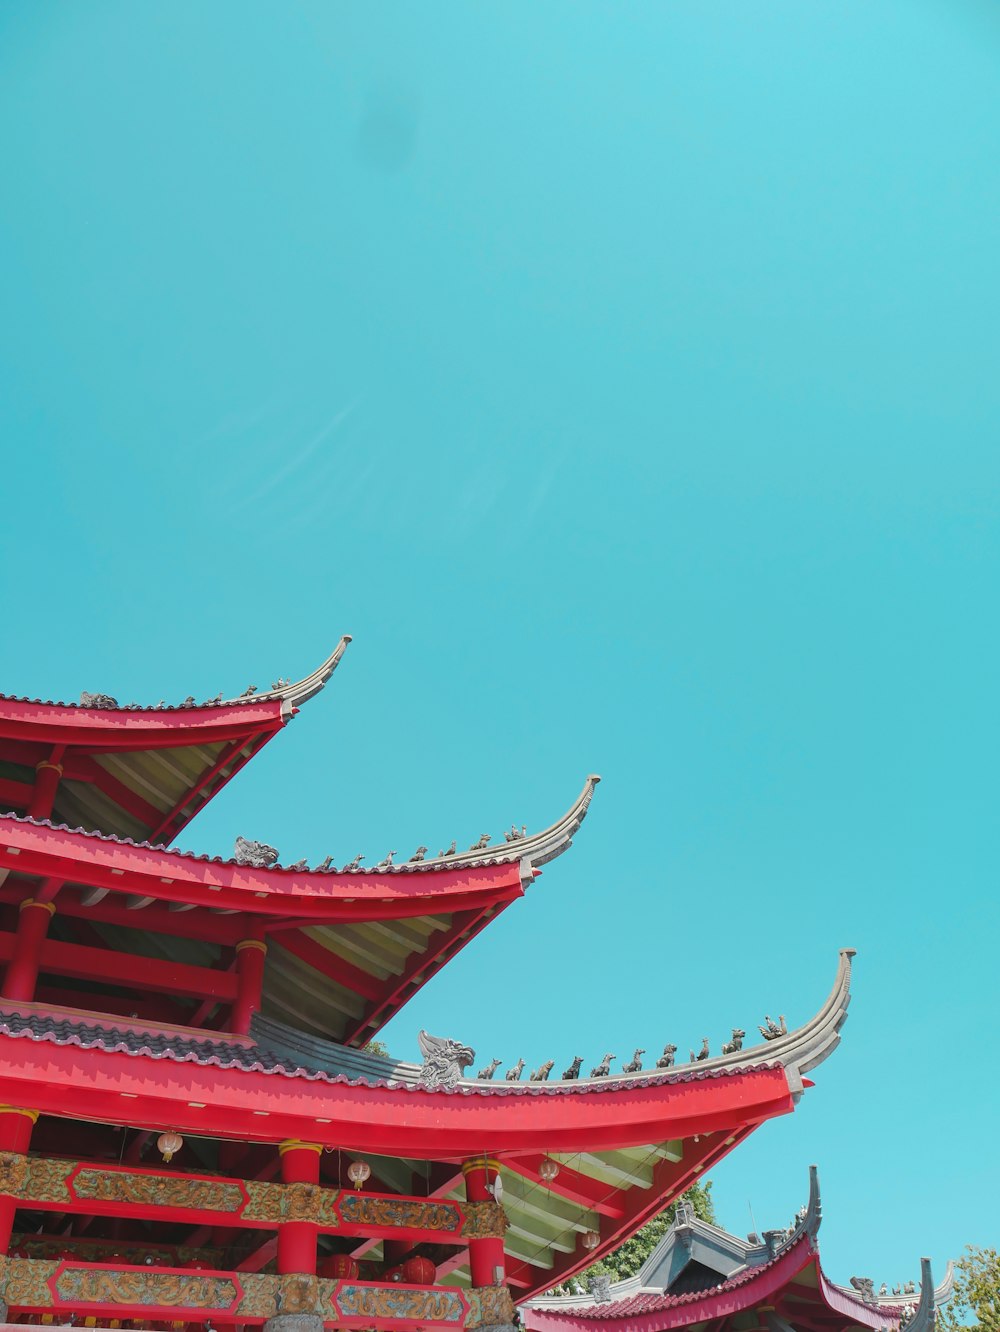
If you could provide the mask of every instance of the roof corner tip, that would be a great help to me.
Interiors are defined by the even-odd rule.
[[[819,1229],[822,1219],[822,1206],[817,1164],[810,1164],[809,1169],[809,1193],[804,1224],[805,1230],[811,1235],[815,1236]]]

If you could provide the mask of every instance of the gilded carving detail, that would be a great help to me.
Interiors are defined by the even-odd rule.
[[[278,1312],[292,1314],[313,1313],[318,1311],[320,1306],[319,1280],[316,1276],[287,1274],[277,1278],[277,1290],[276,1299]]]
[[[261,1318],[266,1319],[277,1313],[278,1278],[272,1275],[262,1274],[245,1274],[241,1273],[239,1279],[243,1289],[243,1296],[236,1311],[242,1318],[249,1319]]]
[[[196,1272],[121,1271],[67,1266],[60,1271],[55,1282],[55,1290],[60,1304],[147,1306],[172,1309],[196,1309],[226,1312],[234,1310],[239,1298],[239,1289],[233,1279]]]
[[[340,1214],[344,1225],[364,1227],[395,1227],[458,1233],[462,1226],[462,1212],[455,1206],[444,1202],[411,1200],[372,1196],[344,1191],[340,1201]]]
[[[243,1214],[245,1219],[266,1223],[277,1224],[282,1218],[282,1202],[284,1194],[284,1185],[254,1181],[246,1181],[244,1186],[247,1194],[247,1202]]]
[[[28,1165],[27,1158],[21,1154],[10,1152],[1,1152],[0,1157],[0,1193],[17,1197],[21,1196],[28,1173]]]
[[[241,1210],[245,1198],[239,1184],[221,1180],[196,1179],[170,1175],[149,1175],[84,1167],[72,1179],[72,1190],[79,1199],[112,1203],[135,1204],[235,1213]]]
[[[472,1288],[466,1292],[470,1310],[467,1327],[473,1329],[482,1326],[509,1324],[514,1323],[515,1307],[509,1288],[502,1286]]]
[[[481,1201],[463,1204],[464,1220],[461,1233],[463,1237],[472,1239],[481,1238],[502,1238],[510,1223],[502,1206],[494,1202]]]
[[[430,1323],[463,1324],[465,1308],[462,1298],[457,1291],[438,1289],[434,1290],[418,1289],[395,1286],[352,1285],[343,1285],[336,1293],[333,1304],[342,1317],[373,1319],[404,1319]]]
[[[53,1305],[53,1295],[49,1282],[59,1268],[58,1261],[8,1259],[5,1265],[3,1298],[9,1306],[19,1306],[31,1308],[44,1308]]]
[[[282,1220],[309,1221],[331,1230],[338,1226],[337,1201],[340,1191],[302,1183],[287,1185],[254,1181],[245,1181],[247,1203],[242,1215],[246,1219],[277,1226]]]

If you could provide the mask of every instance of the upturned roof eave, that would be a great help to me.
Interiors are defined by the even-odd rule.
[[[131,1096],[130,1114],[137,1125],[164,1115],[181,1132],[210,1131],[268,1141],[279,1128],[282,1136],[304,1136],[378,1154],[434,1159],[476,1154],[485,1138],[500,1155],[548,1151],[617,1150],[705,1132],[727,1133],[792,1109],[782,1070],[772,1069],[650,1087],[642,1095],[585,1089],[574,1095],[552,1095],[523,1088],[523,1095],[428,1091],[412,1084],[377,1084],[264,1062],[256,1050],[228,1042],[159,1040],[146,1029],[133,1039],[122,1026],[97,1033],[88,1024],[31,1022],[0,1011],[0,1075],[13,1094],[26,1095],[44,1113],[57,1112],[67,1077],[77,1086],[80,1114],[100,1119],[120,1113],[120,1096]],[[86,1080],[78,1079],[81,1051],[89,1051]],[[295,1096],[289,1096],[288,1079],[295,1080]]]
[[[161,731],[175,736],[189,730],[202,739],[203,733],[234,729],[256,729],[262,724],[281,725],[302,705],[323,689],[333,674],[351,640],[351,635],[343,635],[333,650],[317,669],[299,681],[237,697],[171,705],[130,705],[100,706],[0,694],[0,729],[5,722],[48,728],[79,729],[92,738],[100,732],[110,736],[138,733],[146,737]],[[173,737],[170,743],[185,743]]]
[[[406,907],[408,914],[451,909],[450,898],[458,903],[495,890],[500,898],[520,894],[536,873],[536,866],[567,849],[589,806],[598,779],[592,776],[566,815],[542,832],[515,842],[450,857],[382,867],[333,870],[243,866],[234,860],[197,854],[13,814],[0,814],[0,863],[25,872],[58,873],[66,880],[133,893],[142,882],[149,896],[167,901],[186,900],[184,893],[212,893],[211,906],[234,906],[271,914],[277,910],[307,914],[320,907],[319,919],[328,918],[330,911],[366,903]],[[362,911],[349,910],[346,917],[357,918]]]
[[[596,1324],[610,1325],[628,1332],[661,1332],[734,1314],[753,1307],[772,1295],[816,1259],[807,1236],[803,1235],[770,1262],[744,1271],[708,1290],[675,1295],[650,1292],[637,1292],[626,1298],[596,1305],[591,1297],[574,1308],[558,1309],[565,1301],[554,1299],[532,1300],[519,1306],[527,1332],[570,1332],[573,1328],[590,1329]],[[636,1307],[639,1300],[646,1300],[647,1308]]]

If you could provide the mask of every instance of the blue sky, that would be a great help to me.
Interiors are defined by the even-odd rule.
[[[721,1221],[738,1231],[788,1221],[817,1161],[825,1194],[824,1263],[837,1280],[860,1272],[893,1283],[997,1235],[997,682],[1000,23],[993,0],[659,0],[655,3],[450,4],[68,3],[9,0],[0,11],[0,397],[6,589],[1,671],[5,691],[74,699],[83,688],[154,703],[306,674],[344,631],[356,637],[334,682],[181,839],[196,850],[225,851],[239,832],[278,844],[284,859],[368,856],[554,820],[591,770],[605,778],[574,848],[386,1030],[395,1051],[412,1055],[420,1024],[512,1062],[720,1039],[779,1010],[798,1023],[824,1000],[842,944],[858,948],[855,997],[843,1042],[794,1116],[768,1125],[713,1176]]]

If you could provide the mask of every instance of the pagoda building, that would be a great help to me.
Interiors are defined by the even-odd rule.
[[[870,1277],[852,1277],[850,1287],[833,1283],[821,1268],[817,1236],[822,1216],[816,1166],[810,1168],[809,1198],[789,1226],[740,1238],[698,1218],[688,1202],[679,1202],[673,1222],[635,1277],[614,1283],[607,1277],[591,1277],[588,1292],[532,1300],[520,1307],[526,1332],[862,1332],[934,1332],[937,1309],[951,1297],[953,1274],[950,1263],[943,1284],[934,1288],[929,1259],[922,1259],[920,1285],[910,1282],[890,1290],[884,1283],[877,1293]]]
[[[760,1046],[743,1050],[743,1032],[679,1065],[673,1044],[647,1069],[637,1055],[615,1075],[613,1058],[548,1060],[534,1070],[477,1063],[464,1041],[420,1032],[421,1064],[401,1062],[367,1048],[387,1021],[571,844],[590,806],[598,779],[592,776],[564,816],[538,834],[513,827],[501,837],[373,864],[282,864],[277,849],[240,837],[231,858],[191,854],[170,845],[195,814],[330,680],[349,639],[312,676],[234,698],[144,707],[89,693],[76,705],[0,696],[0,955],[7,966],[0,992],[0,1296],[12,1321],[225,1329],[268,1325],[270,1332],[319,1332],[323,1325],[359,1329],[500,1328],[512,1323],[515,1304],[579,1273],[634,1232],[766,1120],[791,1111],[811,1083],[806,1075],[836,1047],[849,1002],[851,951],[841,953],[830,997],[815,1016],[794,1029],[766,1018]]]

